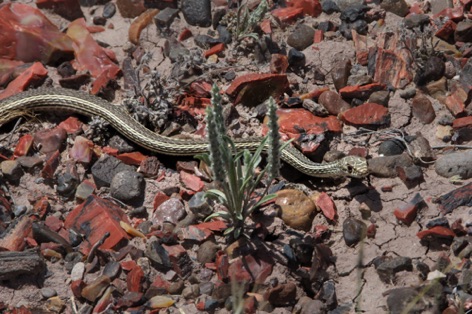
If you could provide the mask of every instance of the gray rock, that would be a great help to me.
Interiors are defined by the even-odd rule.
[[[159,27],[169,27],[178,15],[179,10],[173,8],[167,7],[159,12],[154,18],[155,24]]]
[[[364,5],[366,1],[362,0],[334,0],[334,1],[338,8],[342,11],[347,10],[349,7],[354,6],[360,4]]]
[[[449,178],[453,176],[458,176],[462,179],[468,179],[472,177],[472,151],[471,150],[467,151],[464,151],[448,154],[441,157],[436,161],[435,166],[435,170],[437,174],[444,177]]]
[[[107,19],[112,17],[115,15],[116,11],[116,6],[114,3],[110,2],[109,2],[107,3],[106,3],[103,9],[102,16]]]
[[[123,163],[118,159],[114,157],[107,155],[103,155],[91,168],[92,175],[95,183],[98,189],[102,187],[109,187],[113,178],[118,172],[125,171],[135,171],[134,167],[127,165]]]
[[[387,140],[383,142],[379,145],[378,152],[380,155],[387,156],[391,156],[398,155],[402,154],[405,150],[406,148],[405,144],[401,141],[396,139],[390,139],[392,140]]]
[[[40,291],[43,298],[48,299],[57,295],[57,291],[55,289],[51,288],[42,288]]]
[[[377,268],[377,272],[381,280],[386,283],[390,283],[393,282],[394,276],[397,273],[401,271],[411,271],[413,270],[411,258],[407,257],[398,256],[391,259],[389,259],[381,263]]]
[[[189,209],[196,215],[201,217],[205,217],[211,214],[212,209],[210,207],[208,203],[208,200],[204,198],[205,194],[205,192],[197,192],[197,193],[193,195],[191,199],[188,201]]]
[[[349,246],[355,246],[359,242],[365,238],[367,229],[367,225],[362,221],[352,218],[347,218],[343,224],[343,236],[345,243]]]
[[[305,24],[299,24],[288,37],[287,40],[287,44],[296,49],[300,51],[301,51],[313,44],[315,31],[313,28]]]
[[[387,303],[388,309],[390,314],[398,314],[403,313],[403,311],[409,303],[418,297],[418,292],[413,288],[402,288],[392,289],[388,295],[387,299]],[[410,309],[409,313],[422,313],[425,306],[424,302],[421,298],[420,300],[414,303],[413,309]]]
[[[323,0],[321,3],[322,7],[322,11],[327,14],[331,14],[335,12],[339,12],[340,10],[335,1],[333,0]]]
[[[380,104],[386,107],[388,107],[388,103],[390,98],[390,92],[388,91],[376,91],[371,94],[368,100],[368,102]]]
[[[200,245],[197,251],[197,260],[202,264],[213,262],[215,259],[216,253],[219,249],[218,245],[216,244],[212,241],[208,240],[209,241],[206,241]]]
[[[406,90],[402,90],[399,92],[399,96],[404,99],[409,99],[415,96],[416,94],[416,89],[415,87],[412,87],[408,88],[404,89]]]
[[[187,23],[193,26],[210,27],[212,19],[211,14],[211,0],[182,0],[181,5],[181,9],[185,19]]]
[[[406,167],[412,166],[413,162],[409,156],[405,153],[400,155],[379,157],[368,160],[368,165],[369,173],[376,176],[381,177],[395,177],[398,175],[396,170],[397,166]]]
[[[116,174],[113,178],[110,187],[110,192],[111,196],[125,203],[133,203],[140,200],[144,197],[145,183],[144,176],[140,173],[133,171],[126,170]]]
[[[131,145],[128,141],[122,138],[121,136],[115,135],[116,136],[112,136],[108,142],[108,145],[113,148],[117,149],[120,154],[123,153],[127,153],[135,151],[135,147]]]
[[[460,22],[457,25],[454,35],[454,40],[456,41],[467,42],[471,42],[472,40],[472,22],[469,20],[464,20]]]
[[[429,15],[425,14],[410,14],[404,18],[404,23],[406,28],[413,29],[411,28],[419,27],[423,25],[428,24],[430,20]]]
[[[352,67],[350,60],[346,59],[338,61],[334,64],[332,69],[331,76],[333,80],[333,84],[335,85],[336,90],[340,91],[339,90],[344,87],[347,86],[347,83]]]

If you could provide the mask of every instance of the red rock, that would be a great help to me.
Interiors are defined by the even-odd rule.
[[[78,18],[84,17],[83,13],[81,9],[80,4],[78,0],[36,0],[36,6],[40,9],[44,9],[51,10],[55,13],[70,21],[72,21]]]
[[[271,55],[270,68],[270,72],[276,74],[282,74],[286,73],[286,71],[289,65],[288,62],[288,58],[286,55],[280,54],[273,54]]]
[[[205,186],[203,181],[198,177],[194,175],[184,171],[180,171],[180,179],[184,186],[193,191],[198,192],[203,190],[204,186]]]
[[[314,228],[315,237],[316,239],[320,239],[326,234],[328,234],[329,230],[328,226],[324,225],[316,225]]]
[[[286,91],[289,87],[289,83],[286,74],[269,74],[249,73],[236,78],[228,88],[226,92],[230,97],[235,98],[234,104],[242,103],[254,104],[258,104],[265,100],[271,96],[276,99]]]
[[[212,220],[214,221],[204,222],[194,226],[201,229],[208,229],[208,230],[220,232],[225,230],[228,228],[228,224],[225,222],[221,220]]]
[[[91,162],[92,158],[92,149],[94,145],[93,142],[86,138],[81,136],[77,136],[74,141],[73,145],[69,151],[69,156],[75,161],[81,163],[88,164]]]
[[[150,24],[152,23],[154,16],[160,11],[157,9],[147,9],[147,10],[141,13],[137,18],[133,20],[129,28],[128,33],[128,37],[130,42],[136,45],[139,45],[139,41],[142,30]]]
[[[272,34],[272,30],[271,23],[269,19],[265,19],[260,23],[260,27],[263,33],[266,34]]]
[[[45,163],[41,171],[41,176],[46,179],[52,179],[56,170],[59,165],[60,157],[60,153],[57,149],[56,151],[48,155],[46,159]]]
[[[427,124],[431,123],[435,118],[436,117],[434,109],[432,103],[425,95],[421,94],[417,94],[412,100],[412,104],[411,102],[413,116],[415,117],[422,122],[422,123]]]
[[[37,9],[31,6],[20,3],[7,3],[0,8],[0,28],[2,31],[0,34],[0,58],[29,62],[40,61],[47,64],[54,62],[61,58],[67,59],[73,53],[72,41],[64,34]]]
[[[324,216],[331,221],[334,221],[337,214],[337,211],[336,206],[332,199],[329,197],[327,193],[323,192],[316,198],[315,206],[316,205],[322,211]]]
[[[127,241],[129,237],[119,224],[120,221],[130,224],[127,216],[121,208],[114,203],[110,201],[102,199],[97,196],[92,195],[87,198],[85,202],[72,210],[66,218],[63,226],[67,229],[73,228],[80,233],[87,234],[87,240],[80,245],[80,249],[82,253],[87,254],[92,246],[103,237],[109,231],[110,235],[99,248],[104,249],[111,249]]]
[[[56,216],[50,215],[46,217],[45,221],[45,225],[50,229],[55,232],[57,232],[61,229],[63,225],[63,221],[62,221],[58,218]]]
[[[165,192],[159,191],[155,194],[153,202],[153,207],[155,211],[162,203],[163,203],[169,199],[171,198],[164,193]]]
[[[8,84],[7,88],[0,93],[0,99],[6,98],[25,90],[29,87],[33,85],[38,85],[43,82],[46,78],[48,73],[47,69],[39,62],[35,62],[27,69],[23,72],[15,79]],[[0,33],[0,46],[2,39]]]
[[[230,265],[228,269],[228,275],[231,280],[235,280],[237,282],[244,282],[249,283],[262,284],[272,272],[273,265],[266,261],[257,257],[251,255],[247,255],[243,257],[238,257],[233,260]]]
[[[84,19],[77,19],[68,26],[67,34],[74,42],[75,59],[73,65],[76,70],[81,71],[89,71],[96,79],[92,87],[92,93],[97,94],[101,89],[107,85],[109,81],[114,80],[121,73],[121,69],[115,64],[116,57],[112,51],[101,47],[93,38],[88,30]]]
[[[116,290],[112,287],[108,287],[100,298],[96,303],[92,311],[92,313],[102,313],[106,311],[113,300],[112,292]]]
[[[323,94],[328,91],[329,91],[329,87],[321,87],[323,88],[318,88],[311,91],[307,93],[300,95],[299,98],[303,100],[307,99],[311,99],[317,101],[318,101],[322,94]]]
[[[466,127],[471,128],[472,126],[472,116],[468,116],[466,117],[458,118],[453,121],[453,125],[452,125],[454,129],[458,129]]]
[[[350,99],[352,98],[367,99],[373,92],[383,90],[385,89],[385,85],[380,83],[373,83],[369,84],[360,86],[346,86],[340,89],[339,92],[341,96],[341,97]]]
[[[358,34],[355,30],[352,30],[352,39],[354,43],[356,51],[356,58],[359,64],[366,66],[367,67],[369,50],[367,44],[367,36]]]
[[[219,280],[223,281],[227,279],[228,277],[230,264],[229,263],[229,258],[227,254],[222,251],[218,251],[216,254],[215,264],[216,268],[216,273],[218,277]]]
[[[159,160],[154,156],[149,156],[151,157],[146,157],[140,164],[138,170],[141,174],[142,172],[145,177],[155,177],[159,174],[160,164]]]
[[[166,292],[167,293],[171,284],[170,282],[163,278],[162,277],[161,275],[157,275],[151,285],[151,287],[154,287],[159,288]]]
[[[74,280],[76,281],[72,281],[70,285],[70,288],[73,294],[76,298],[82,298],[82,291],[83,289],[86,285],[84,281],[82,280]]]
[[[388,124],[390,118],[388,113],[388,109],[381,105],[373,103],[366,103],[348,110],[340,114],[341,119],[346,123],[359,126],[364,125],[381,125]]]
[[[138,166],[147,158],[146,156],[139,152],[131,152],[129,153],[123,153],[116,156],[116,157],[124,163],[129,165],[133,165]]]
[[[417,233],[418,238],[420,238],[420,240],[424,240],[432,238],[442,238],[451,239],[455,237],[455,233],[450,229],[445,227],[440,226],[436,226],[430,229],[421,231]]]
[[[33,144],[33,136],[29,134],[27,134],[22,136],[19,140],[17,145],[16,146],[13,154],[15,158],[27,155]]]
[[[372,239],[375,238],[376,232],[376,230],[377,228],[375,224],[370,224],[367,229],[367,237]]]
[[[351,108],[351,105],[342,99],[342,97],[337,93],[333,91],[327,91],[323,93],[322,93],[318,100],[319,103],[327,110],[329,114],[336,115]]]
[[[58,126],[58,127],[63,129],[65,130],[67,134],[74,134],[83,128],[82,127],[83,124],[78,118],[74,117],[70,117],[65,120],[61,122]]]
[[[120,262],[120,265],[122,269],[126,271],[130,271],[137,266],[137,263],[133,260],[126,260],[128,261],[124,261]]]
[[[394,210],[394,214],[398,220],[402,222],[407,225],[410,225],[415,219],[419,210],[426,206],[426,204],[423,199],[419,193],[417,193],[409,203],[402,205],[398,207]]]
[[[32,237],[32,222],[31,218],[27,216],[23,216],[23,217],[19,219],[12,229],[5,235],[0,239],[0,248],[5,250],[12,251],[23,251],[25,247],[25,239],[28,237]]]
[[[464,19],[464,14],[463,7],[458,7],[454,8],[447,8],[445,9],[433,16],[433,20],[442,17],[447,17],[448,19],[453,21],[457,23],[458,22]]]
[[[465,106],[464,102],[467,100],[468,96],[467,94],[462,88],[455,86],[452,90],[449,96],[446,97],[445,104],[448,110],[456,117],[464,112],[465,108]]]
[[[139,265],[137,265],[128,273],[127,278],[127,285],[128,291],[135,292],[141,292],[143,287],[142,288],[142,283],[143,283],[145,279],[143,271]]]
[[[116,4],[120,13],[123,18],[134,18],[138,16],[146,10],[146,8],[144,4],[144,0],[138,0],[134,1],[128,0],[116,0]]]
[[[178,236],[180,240],[188,240],[195,241],[201,243],[206,240],[211,236],[214,234],[208,229],[202,228],[200,228],[192,225],[190,226],[179,229]]]
[[[167,252],[174,271],[180,276],[184,277],[188,275],[192,271],[192,267],[190,258],[186,250],[183,246],[179,245],[174,245],[170,246],[163,244],[161,245]]]
[[[455,31],[457,26],[452,20],[447,20],[442,26],[435,34],[435,36],[445,41],[449,42],[453,40]]]
[[[210,56],[215,54],[219,54],[224,51],[225,47],[224,43],[218,43],[209,49],[204,52],[204,57],[206,58],[210,57]]]
[[[378,48],[376,58],[374,80],[384,85],[390,84],[396,88],[403,88],[411,82],[413,77],[410,71],[411,56],[402,51],[395,51]],[[377,90],[383,89],[382,87]]]
[[[193,95],[197,97],[204,98],[211,98],[211,92],[212,86],[211,84],[207,82],[202,80],[191,82],[189,92]]]
[[[193,36],[192,32],[187,28],[184,28],[180,33],[178,37],[178,41],[182,42],[183,41]]]
[[[313,134],[321,134],[327,131],[336,132],[341,132],[342,128],[341,122],[335,116],[330,116],[323,118],[316,116],[307,110],[305,109],[279,109],[277,112],[279,119],[280,132],[286,134],[291,138],[298,138],[300,133]],[[266,128],[264,128],[264,132],[267,132]]]
[[[421,5],[418,3],[414,3],[414,4],[410,6],[409,12],[411,12],[408,14],[424,14],[424,12]]]
[[[47,196],[44,196],[36,202],[33,207],[33,212],[41,219],[43,218],[50,209],[50,205]]]
[[[292,0],[286,4],[290,7],[297,8],[301,8],[304,14],[307,15],[314,17],[318,17],[322,12],[322,7],[319,0]]]
[[[283,25],[292,24],[298,19],[302,17],[303,17],[303,13],[304,13],[302,8],[286,7],[288,8],[279,8],[271,11],[271,14],[277,19],[279,23]]]
[[[319,43],[323,41],[324,37],[324,32],[321,30],[315,30],[314,41],[314,43]]]

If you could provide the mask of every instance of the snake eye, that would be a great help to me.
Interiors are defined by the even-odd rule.
[[[353,173],[354,169],[354,167],[352,165],[348,164],[347,167],[347,172],[349,173]]]

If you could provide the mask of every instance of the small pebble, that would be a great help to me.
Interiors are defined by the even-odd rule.
[[[55,289],[51,288],[43,288],[39,291],[41,291],[41,295],[46,299],[48,299],[57,295],[57,291]]]

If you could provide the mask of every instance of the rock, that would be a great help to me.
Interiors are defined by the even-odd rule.
[[[46,299],[48,299],[57,295],[57,291],[56,290],[52,288],[49,288],[45,287],[47,288],[42,288],[41,291],[40,290],[42,296]]]
[[[125,203],[129,204],[140,200],[144,197],[145,181],[143,175],[134,171],[125,170],[118,173],[114,176],[111,182],[110,187],[110,192],[111,196]]]
[[[118,159],[114,157],[105,154],[97,161],[94,164],[91,168],[92,175],[97,188],[106,187],[110,186],[112,180],[115,175],[120,172],[125,171],[129,171],[134,172],[135,169],[131,166],[127,165],[123,163]]]
[[[435,15],[439,13],[445,9],[452,8],[453,8],[453,0],[432,0],[431,3],[431,12],[434,16]]]
[[[136,150],[134,146],[129,143],[129,142],[118,135],[114,135],[116,136],[112,136],[108,142],[108,145],[113,148],[118,150],[118,154],[128,153],[132,152]]]
[[[472,150],[462,151],[445,155],[437,159],[435,163],[435,170],[438,175],[448,178],[455,176],[465,180],[472,177]]]
[[[410,202],[407,203],[398,207],[394,210],[394,214],[397,219],[407,225],[410,225],[415,219],[419,210],[427,206],[425,202],[419,193],[417,193]]]
[[[405,27],[411,29],[416,27],[420,27],[429,23],[430,21],[429,15],[425,14],[410,14],[405,17],[403,21],[405,25]]]
[[[445,62],[445,71],[444,75],[447,79],[451,79],[457,74],[456,69],[453,63],[449,61]]]
[[[0,163],[0,167],[1,171],[5,178],[6,179],[15,184],[19,183],[20,180],[23,175],[23,171],[19,163],[15,160],[5,160]]]
[[[195,284],[188,286],[183,289],[181,294],[182,296],[183,297],[188,300],[190,299],[194,299],[200,295],[199,285],[198,284]]]
[[[390,92],[388,91],[376,91],[371,94],[367,102],[371,103],[375,103],[388,107],[388,103],[390,98]]]
[[[188,202],[189,208],[194,214],[200,217],[206,217],[211,214],[212,208],[209,206],[208,201],[204,196],[205,196],[205,192],[196,192],[198,193],[194,194]]]
[[[197,259],[200,263],[204,265],[204,264],[212,262],[215,260],[216,253],[219,249],[219,246],[212,241],[208,240],[210,241],[206,241],[200,245],[197,251]]]
[[[414,187],[425,181],[424,180],[423,173],[421,167],[420,167],[416,165],[412,165],[410,166],[404,167],[400,166],[396,168],[398,177],[399,177],[404,183],[409,189]]]
[[[289,50],[288,57],[288,61],[289,65],[293,67],[297,67],[304,66],[305,64],[306,58],[303,52],[296,50],[298,49],[293,48]]]
[[[91,302],[95,302],[103,293],[105,290],[110,284],[110,278],[102,275],[103,276],[101,276],[97,278],[85,287],[82,291],[82,296],[86,299]]]
[[[317,116],[324,117],[326,117],[329,113],[324,106],[310,99],[304,99],[302,105],[302,107],[306,109],[312,113]]]
[[[339,94],[333,91],[327,91],[323,93],[322,93],[318,100],[321,105],[327,110],[329,114],[336,115],[351,108],[350,104],[343,100]]]
[[[296,286],[293,282],[289,282],[285,284],[280,284],[272,288],[269,288],[264,294],[264,299],[270,303],[275,306],[284,306],[288,304],[292,304],[296,302],[296,297],[297,291]]]
[[[299,299],[297,304],[295,306],[293,312],[295,313],[304,314],[321,313],[325,313],[326,311],[326,306],[322,301],[318,300],[314,300],[306,296],[304,296]]]
[[[174,8],[173,8],[168,7],[163,10],[160,11],[154,18],[155,24],[159,27],[170,27],[170,26],[176,17],[178,17],[179,10]]]
[[[409,7],[405,0],[385,0],[380,4],[381,8],[387,11],[395,14],[401,17],[402,17],[406,16],[409,12]]]
[[[315,31],[313,28],[305,24],[299,24],[288,37],[287,40],[287,44],[296,49],[299,51],[302,51],[308,47],[313,44],[314,37]]]
[[[211,25],[212,18],[211,15],[211,0],[183,0],[181,4],[181,9],[185,19],[187,23],[193,26],[208,27]]]
[[[74,194],[76,190],[78,183],[78,178],[75,176],[69,173],[64,173],[57,176],[57,182],[56,191],[62,196],[68,197]]]
[[[60,313],[62,312],[64,307],[65,307],[65,301],[60,298],[61,297],[56,296],[49,298],[46,302],[45,307],[48,311],[50,313]]]
[[[404,153],[404,154],[392,156],[379,157],[368,160],[368,165],[369,173],[376,176],[383,177],[397,177],[397,167],[408,167],[413,165],[413,161],[411,159],[408,155]]]
[[[361,105],[350,109],[349,109],[339,115],[344,122],[357,126],[370,125],[370,126],[383,125],[388,124],[390,120],[390,116],[388,112],[388,109],[381,105],[373,103],[365,103]]]
[[[57,150],[61,151],[65,144],[65,141],[67,137],[67,134],[65,130],[61,128],[55,128],[53,129],[43,130],[35,133],[34,138],[34,143],[40,147],[40,152],[45,154],[53,152]]]
[[[350,61],[349,59],[346,59],[339,61],[334,64],[331,71],[331,75],[335,87],[338,91],[344,87],[347,86],[347,82],[349,77],[352,66]]]
[[[321,1],[322,9],[326,14],[331,14],[335,12],[339,12],[340,10],[335,1],[333,0],[323,0],[325,1]]]
[[[454,39],[457,43],[457,41],[462,42],[471,42],[472,40],[472,21],[468,20],[463,20],[458,23],[454,34]]]
[[[452,136],[454,133],[454,131],[452,127],[448,125],[438,125],[436,131],[435,135],[436,137],[444,142],[448,142],[451,140]]]
[[[415,77],[415,83],[421,86],[426,84],[430,82],[439,80],[443,77],[445,70],[445,64],[443,60],[439,57],[431,56],[426,61],[422,70],[418,71]]]
[[[367,225],[363,222],[357,219],[353,218],[349,218],[344,221],[343,226],[343,237],[346,245],[350,246],[355,246],[358,242],[363,240],[365,238],[367,230]]]
[[[427,124],[431,123],[435,119],[436,115],[431,101],[424,95],[422,94],[417,94],[413,99],[411,104],[413,116],[420,120],[422,123]]]
[[[411,87],[401,91],[400,92],[399,94],[401,98],[405,99],[409,99],[415,96],[416,94],[416,89],[415,87]]]
[[[390,139],[385,141],[380,144],[378,150],[378,154],[381,156],[390,156],[399,155],[403,153],[405,151],[406,147],[404,142],[397,139]]]
[[[155,225],[160,225],[166,221],[170,222],[174,224],[178,223],[182,219],[184,218],[186,213],[185,208],[182,201],[174,197],[172,197],[161,204],[152,215],[151,220]]]
[[[313,218],[316,211],[316,206],[302,191],[291,189],[287,189],[276,192],[277,196],[275,204],[281,207],[282,219],[287,225],[295,229],[303,230],[307,231],[310,230]]]
[[[339,10],[344,11],[349,9],[350,7],[359,5],[363,5],[365,4],[365,0],[334,0],[335,3],[339,9]]]
[[[389,313],[394,314],[401,314],[406,307],[418,297],[418,292],[413,288],[395,288],[389,291],[387,299],[387,304]],[[408,311],[414,313],[422,313],[425,307],[424,303],[421,299],[415,302],[413,308]]]
[[[337,304],[337,300],[335,284],[333,280],[328,280],[324,282],[322,287],[319,293],[319,298],[324,301],[328,308],[332,309],[336,308]]]
[[[137,17],[146,10],[145,6],[144,5],[144,1],[118,0],[117,0],[116,5],[122,17],[127,18],[133,18]]]

